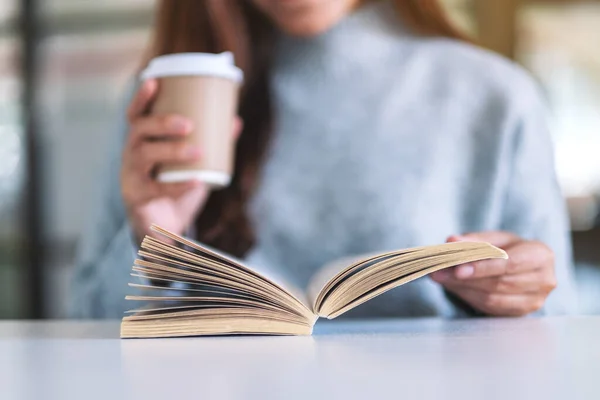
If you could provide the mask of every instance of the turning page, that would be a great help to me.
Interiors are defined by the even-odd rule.
[[[305,293],[284,277],[284,275],[272,269],[257,265],[250,266],[243,261],[231,255],[224,253],[204,244],[194,241],[172,233],[154,224],[150,229],[194,249],[227,262],[268,281],[282,290],[288,293],[294,297],[308,309],[310,309],[309,302]]]
[[[506,252],[487,243],[463,242],[457,242],[433,246],[419,247],[363,257],[340,260],[327,265],[314,277],[309,286],[309,296],[314,312],[320,316],[332,319],[369,300],[389,290],[436,271],[462,264],[493,258],[507,258]]]
[[[142,295],[126,296],[126,300],[145,303],[128,312],[121,323],[121,334],[122,338],[145,337],[162,337],[231,334],[284,334],[303,335],[310,334],[317,316],[303,302],[293,294],[294,288],[275,274],[250,268],[239,260],[169,232],[157,226],[152,226],[153,230],[175,243],[148,236],[142,241],[139,256],[132,268],[132,276],[141,279],[141,283],[133,283],[129,285],[141,291]]]

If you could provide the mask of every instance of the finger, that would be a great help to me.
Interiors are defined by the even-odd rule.
[[[492,277],[499,277],[505,275],[509,269],[508,265],[510,260],[500,259],[489,259],[457,266],[438,271],[432,274],[431,276],[433,280],[439,283],[443,283],[450,282],[454,280],[461,281],[478,279]]]
[[[443,273],[436,273],[434,280],[441,282],[454,278],[461,280],[467,280],[502,276],[506,274],[516,274],[539,269],[549,271],[553,270],[554,264],[554,259],[553,252],[541,242],[531,241],[521,241],[506,248],[509,258],[507,259],[492,259],[479,261],[458,266],[452,269],[444,270]]]
[[[511,260],[509,259],[488,259],[458,266],[453,269],[452,278],[460,280],[473,280],[477,279],[502,276],[508,273]]]
[[[480,242],[487,242],[497,247],[504,248],[523,240],[513,233],[502,231],[488,231],[484,232],[469,233],[461,235],[453,235],[448,238],[446,242],[459,242],[463,241]]]
[[[199,181],[194,180],[192,181],[179,183],[161,184],[159,186],[159,192],[161,196],[171,197],[174,198],[178,198],[191,191],[203,187],[203,183]]]
[[[509,256],[508,270],[507,273],[512,274],[521,273],[525,271],[530,271],[538,268],[553,273],[555,260],[553,251],[549,247],[542,243],[537,241],[522,241],[506,249]]]
[[[480,261],[467,265],[458,266],[455,270],[455,277],[465,280],[489,277],[496,277],[508,274],[518,274],[538,269],[549,270],[553,270],[554,263],[553,254],[548,247],[539,242],[527,241],[521,241],[506,248],[509,258],[507,259],[493,259]]]
[[[511,252],[508,259],[494,259],[484,260],[462,265],[455,267],[451,276],[453,278],[464,281],[484,278],[499,277],[510,274],[517,274],[541,268],[541,263],[536,260],[532,260],[528,263],[519,263],[512,259],[512,254]]]
[[[532,295],[526,294],[511,294],[489,293],[475,289],[460,287],[447,286],[448,289],[477,310],[481,311],[489,315],[498,316],[523,316],[540,309],[544,305],[545,296]]]
[[[187,135],[192,131],[193,127],[192,121],[184,117],[177,115],[165,115],[161,116],[157,116],[141,117],[135,120],[132,124],[129,141],[133,144],[138,144],[144,140],[153,139],[173,137],[182,137]]]
[[[160,141],[158,142],[145,142],[138,147],[134,153],[137,157],[137,165],[145,171],[149,171],[159,164],[182,163],[197,161],[201,156],[201,149],[196,146],[190,145],[184,142],[178,142]]]
[[[476,279],[464,281],[454,278],[446,282],[445,286],[449,286],[474,289],[490,293],[511,294],[536,294],[549,293],[556,285],[554,277],[547,276],[541,269],[520,274],[506,275],[500,277]]]
[[[134,98],[131,103],[128,109],[127,114],[129,121],[132,121],[142,115],[146,112],[148,108],[150,103],[156,94],[158,90],[158,81],[154,79],[151,79],[144,82]]]

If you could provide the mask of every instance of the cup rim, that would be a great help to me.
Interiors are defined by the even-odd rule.
[[[240,83],[243,81],[243,71],[235,65],[233,53],[229,52],[224,52],[219,54],[209,53],[181,53],[165,55],[157,57],[151,60],[147,67],[141,74],[141,78],[144,80],[156,78],[180,76],[208,76],[224,78]]]
[[[157,180],[162,183],[177,183],[198,180],[213,186],[224,187],[229,185],[231,181],[231,175],[227,173],[219,171],[196,169],[198,170],[183,170],[165,171],[158,173]]]

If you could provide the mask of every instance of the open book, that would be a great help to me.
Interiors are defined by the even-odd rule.
[[[129,283],[147,294],[143,296],[127,296],[128,300],[145,302],[144,306],[127,312],[121,324],[121,338],[136,338],[232,334],[310,335],[318,317],[332,319],[389,290],[436,271],[461,264],[492,258],[508,258],[505,252],[487,243],[461,242],[407,249],[369,256],[358,260],[337,261],[322,268],[313,278],[305,294],[272,272],[245,265],[242,262],[167,231],[154,225],[152,229],[166,239],[160,240],[147,236],[143,241],[131,275],[140,279],[140,283]]]

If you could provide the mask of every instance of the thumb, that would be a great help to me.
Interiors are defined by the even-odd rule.
[[[510,232],[502,231],[486,231],[484,232],[478,232],[459,235],[453,235],[447,238],[447,243],[454,242],[486,242],[500,248],[505,248],[514,244],[522,240],[518,236]]]

